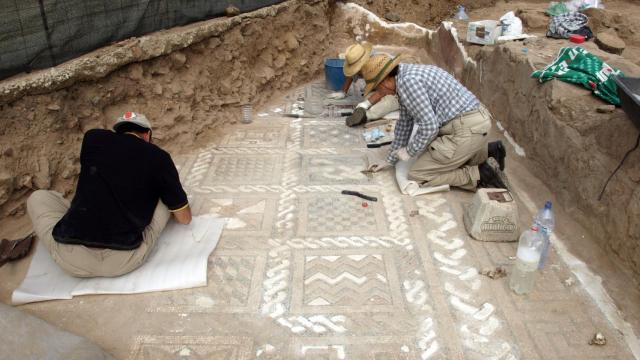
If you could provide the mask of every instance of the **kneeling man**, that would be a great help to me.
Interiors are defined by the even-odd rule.
[[[400,105],[400,116],[395,128],[394,139],[391,145],[390,152],[385,162],[372,165],[371,170],[378,171],[391,167],[400,159],[406,161],[412,158],[417,158],[409,173],[409,179],[414,180],[425,186],[447,185],[473,191],[478,187],[489,187],[506,188],[506,182],[502,171],[504,167],[505,149],[500,141],[488,144],[487,136],[491,126],[491,116],[487,109],[482,106],[476,97],[450,74],[439,67],[419,64],[401,64],[399,57],[391,58],[385,55],[377,55],[370,58],[361,71],[366,82],[365,95],[374,89],[397,93]]]
[[[27,209],[37,235],[43,245],[47,247],[54,261],[69,274],[79,277],[110,277],[122,275],[134,270],[144,263],[172,214],[177,222],[187,225],[191,220],[191,213],[186,194],[181,185],[176,168],[169,154],[152,143],[152,132],[148,119],[142,114],[127,112],[113,126],[114,131],[99,129],[89,130],[84,136],[80,154],[81,170],[74,198],[70,203],[58,192],[41,190],[34,192],[27,201]]]

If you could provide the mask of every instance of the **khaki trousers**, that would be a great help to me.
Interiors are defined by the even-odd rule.
[[[29,198],[27,202],[27,210],[33,224],[35,232],[43,245],[47,247],[54,261],[64,270],[73,276],[80,277],[110,277],[119,276],[130,272],[142,265],[151,252],[160,234],[166,225],[170,217],[170,213],[165,205],[159,201],[150,224],[145,229],[143,233],[143,240],[140,246],[133,250],[116,250],[86,247],[82,245],[61,244],[55,241],[52,235],[52,230],[57,223],[65,214],[70,206],[70,202],[57,192],[44,190],[36,190]]]
[[[419,182],[426,186],[448,185],[472,191],[476,189],[477,183],[480,178],[478,166],[488,158],[487,135],[491,127],[491,115],[482,105],[479,110],[470,112],[457,116],[439,130],[438,137],[431,142],[425,151],[418,158],[410,170],[408,178]]]
[[[370,107],[366,112],[367,120],[370,121],[381,119],[381,118],[389,113],[394,111],[399,110],[399,104],[397,96],[393,95],[386,95],[378,102]]]

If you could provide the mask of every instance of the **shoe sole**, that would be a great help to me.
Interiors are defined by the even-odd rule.
[[[364,122],[366,118],[366,113],[363,108],[358,108],[354,110],[353,114],[347,117],[346,120],[346,125],[350,127],[356,126]]]

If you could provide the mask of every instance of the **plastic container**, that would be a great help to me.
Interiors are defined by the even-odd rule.
[[[325,60],[325,76],[327,87],[334,91],[341,90],[346,78],[343,71],[344,59],[330,58]]]
[[[538,228],[534,225],[531,229],[524,232],[520,237],[517,251],[516,260],[509,282],[510,287],[515,293],[520,295],[530,293],[533,289],[544,240]]]
[[[618,94],[621,100],[621,104],[622,108],[635,125],[640,129],[640,77],[614,77],[617,87]]]
[[[463,5],[459,5],[456,13],[454,17],[457,20],[468,20],[469,18],[467,14],[466,13],[465,8]]]
[[[467,31],[467,42],[472,43],[484,45],[491,45],[495,43],[497,39],[502,33],[502,28],[499,22],[494,20],[483,20],[469,23]]]
[[[579,44],[584,43],[586,39],[585,36],[577,34],[571,34],[569,38],[569,41],[573,43]]]
[[[540,259],[538,269],[541,270],[544,266],[548,255],[548,251],[550,246],[550,237],[555,227],[555,220],[554,213],[552,207],[552,203],[546,200],[544,208],[540,209],[534,220],[534,224],[539,228],[544,240]]]
[[[252,105],[248,104],[242,106],[242,123],[247,124],[251,123],[252,121]]]

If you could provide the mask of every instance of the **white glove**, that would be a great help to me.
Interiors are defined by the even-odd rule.
[[[407,161],[410,160],[411,156],[408,153],[406,149],[406,147],[402,147],[395,152],[395,154],[399,159],[403,161]]]
[[[392,164],[386,161],[381,161],[383,162],[377,162],[369,166],[368,171],[376,173],[382,171],[392,168]]]
[[[366,100],[362,102],[357,104],[356,108],[364,108],[365,110],[369,109],[372,105],[370,101],[368,100]]]
[[[328,99],[339,100],[346,98],[346,94],[344,92],[340,91],[338,92],[334,92],[328,95],[327,96]]]

